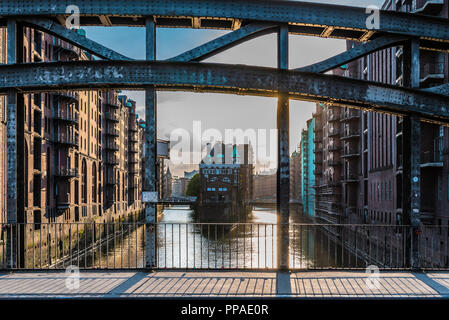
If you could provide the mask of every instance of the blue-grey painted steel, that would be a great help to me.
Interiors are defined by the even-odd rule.
[[[420,217],[421,211],[421,125],[419,119],[416,115],[404,117],[403,126],[403,207],[404,223],[410,225],[415,228],[419,228],[421,221]],[[413,88],[419,88],[420,84],[420,43],[418,39],[411,39],[404,47],[404,85]],[[419,239],[416,230],[409,230],[408,239],[410,258],[410,266],[417,269],[419,265],[419,248],[418,243]]]
[[[425,91],[435,93],[437,94],[449,96],[449,83],[447,83],[442,85],[434,87],[423,89]]]
[[[314,72],[321,73],[326,72],[363,57],[376,51],[397,45],[408,39],[402,36],[384,36],[361,45],[355,47],[347,51],[323,61],[312,65],[296,69],[294,69],[298,71],[309,72]]]
[[[283,70],[270,68],[203,63],[181,63],[141,61],[78,61],[74,62],[41,63],[37,64],[0,65],[0,93],[6,93],[7,89],[18,88],[25,92],[70,89],[97,89],[101,88],[130,89],[143,89],[154,84],[158,90],[172,90],[214,92],[277,97],[278,92],[288,92],[291,99],[327,102],[358,107],[370,110],[401,114],[415,113],[425,120],[443,123],[449,121],[449,109],[446,96],[431,93],[416,89],[412,89],[330,75]]]
[[[276,25],[269,23],[253,23],[239,29],[209,42],[205,44],[188,51],[168,60],[169,61],[185,62],[192,61],[201,61],[237,45],[245,41],[247,41],[253,38],[275,32]]]
[[[6,121],[6,157],[7,205],[7,223],[12,224],[17,223],[17,210],[18,206],[17,202],[18,196],[17,188],[18,184],[17,177],[17,112],[17,90],[12,88],[7,91]],[[17,33],[19,32],[17,22],[11,19],[7,25],[7,63],[12,64],[16,63],[18,58],[19,50],[16,45]],[[6,262],[8,267],[12,268],[16,267],[17,259],[17,254],[16,227],[9,225],[6,235]]]
[[[290,182],[289,128],[289,100],[288,91],[281,91],[278,96],[277,113],[278,147],[277,194],[278,227],[277,244],[277,262],[279,270],[288,270],[289,268],[289,216]],[[289,37],[287,25],[281,25],[279,29],[278,38],[278,68],[281,70],[287,70],[289,66]]]
[[[100,44],[85,37],[80,35],[72,30],[68,29],[53,21],[48,19],[27,18],[21,21],[27,25],[45,32],[53,35],[93,54],[101,58],[113,60],[133,60],[112,50]]]
[[[157,104],[156,91],[154,87],[150,87],[145,89],[145,134],[144,155],[145,159],[144,178],[144,192],[156,192],[156,178],[157,140]],[[145,208],[146,236],[146,246],[145,259],[147,268],[152,268],[156,266],[156,232],[155,228],[156,220],[156,205],[153,203],[146,203]],[[153,62],[156,58],[156,28],[154,19],[147,17],[146,24],[146,59]]]
[[[104,25],[100,16],[107,16],[113,25],[145,25],[145,16],[176,17],[170,26],[187,27],[194,27],[193,18],[216,19],[222,18],[287,23],[305,26],[311,26],[334,27],[339,30],[350,29],[363,32],[372,32],[367,26],[367,19],[371,13],[367,14],[365,8],[303,2],[296,1],[254,0],[114,0],[108,0],[107,4],[102,0],[78,0],[75,4],[79,7],[82,17],[81,22],[87,25]],[[447,19],[412,14],[408,13],[382,10],[380,14],[380,28],[375,32],[387,32],[430,39],[449,40],[449,23]],[[0,0],[0,16],[26,15],[39,16],[65,16],[67,6],[74,4],[72,0]],[[214,28],[209,23],[203,27]],[[192,23],[187,23],[190,18]]]

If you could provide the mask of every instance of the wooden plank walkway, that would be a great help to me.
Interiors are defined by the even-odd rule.
[[[0,299],[35,298],[114,298],[181,297],[205,297],[228,298],[250,297],[261,298],[265,297],[326,298],[449,298],[449,272],[420,273],[402,272],[381,272],[378,286],[367,285],[367,274],[363,272],[326,271],[282,273],[270,272],[234,271],[159,271],[151,272],[129,271],[81,271],[79,282],[79,289],[71,289],[66,286],[66,276],[65,272],[32,272],[0,273]]]

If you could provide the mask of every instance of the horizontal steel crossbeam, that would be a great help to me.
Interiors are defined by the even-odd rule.
[[[397,114],[418,114],[423,120],[446,124],[449,120],[449,106],[445,96],[414,89],[405,88],[336,76],[239,65],[205,64],[140,61],[78,61],[32,64],[0,65],[0,93],[5,94],[10,88],[16,88],[26,92],[49,91],[68,89],[143,89],[149,86],[156,86],[157,90],[214,92],[275,97],[281,92],[287,92],[292,99],[347,105],[375,111]]]
[[[108,0],[107,4],[102,0],[79,0],[75,3],[80,9],[82,25],[104,25],[105,18],[114,26],[126,25],[145,26],[145,16],[155,16],[158,26],[183,27],[195,27],[194,19],[202,19],[210,22],[199,26],[206,28],[226,28],[222,19],[237,19],[241,21],[263,21],[277,23],[289,23],[291,27],[299,27],[298,33],[318,36],[322,36],[324,30],[328,30],[330,37],[342,37],[347,39],[362,38],[374,31],[367,28],[367,14],[365,8],[291,1],[259,0],[130,0]],[[380,11],[380,28],[375,32],[406,35],[434,41],[426,45],[430,47],[436,47],[449,40],[449,20],[443,18],[424,16],[409,13],[389,11]],[[18,16],[65,17],[67,6],[72,5],[72,0],[47,1],[41,0],[0,0],[0,17]],[[446,46],[441,50],[449,50]],[[233,23],[227,29],[232,29]],[[168,24],[163,23],[167,20]]]

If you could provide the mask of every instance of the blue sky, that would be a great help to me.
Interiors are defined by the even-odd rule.
[[[169,92],[158,92],[158,137],[168,139],[171,131],[177,128],[183,128],[191,132],[193,121],[202,120],[202,129],[215,128],[223,132],[229,128],[239,128],[270,129],[276,127],[276,99],[255,97],[212,94]],[[145,59],[145,28],[120,27],[116,28],[90,27],[87,30],[87,37],[134,59]],[[231,63],[276,67],[276,35],[268,35],[242,44],[207,60],[205,62]],[[209,41],[226,33],[226,31],[158,28],[157,33],[157,59],[161,60],[169,58]],[[295,68],[317,62],[339,53],[345,50],[345,41],[340,40],[298,36],[290,36],[290,68]],[[292,101],[290,117],[290,150],[294,151],[300,139],[300,132],[315,109],[315,104],[301,101]],[[325,1],[307,1],[314,2],[359,6],[381,5],[383,0],[329,0]],[[144,93],[136,91],[130,92],[126,90],[126,94],[137,102],[138,112],[142,117],[144,113]],[[180,166],[176,168],[171,166],[175,174],[181,174],[184,169],[190,169],[190,166]],[[276,164],[271,163],[271,168]]]

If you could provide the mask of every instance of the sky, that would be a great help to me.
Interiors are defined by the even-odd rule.
[[[178,92],[158,92],[157,112],[158,138],[169,140],[174,129],[183,128],[191,133],[194,121],[201,121],[202,131],[210,128],[217,129],[224,135],[225,129],[263,129],[267,130],[276,128],[276,99],[272,98],[201,93]],[[239,64],[270,67],[276,67],[276,33],[246,42],[206,60],[204,62]],[[145,56],[145,29],[133,27],[86,27],[87,37],[131,58],[143,60]],[[157,59],[162,60],[170,58],[223,35],[229,31],[157,28]],[[321,61],[344,51],[346,47],[345,40],[327,39],[290,35],[289,60],[289,68],[296,68]],[[298,101],[290,101],[290,152],[295,151],[300,139],[300,133],[316,108],[314,103]],[[304,1],[365,7],[369,5],[381,6],[384,0],[323,0],[319,1],[305,0]],[[144,93],[140,91],[122,91],[137,103],[137,112],[143,119],[144,113]],[[183,171],[194,169],[192,165],[170,165],[170,170],[176,175],[183,175]],[[259,158],[263,165],[256,167],[256,171],[275,167],[276,163],[267,159]]]

